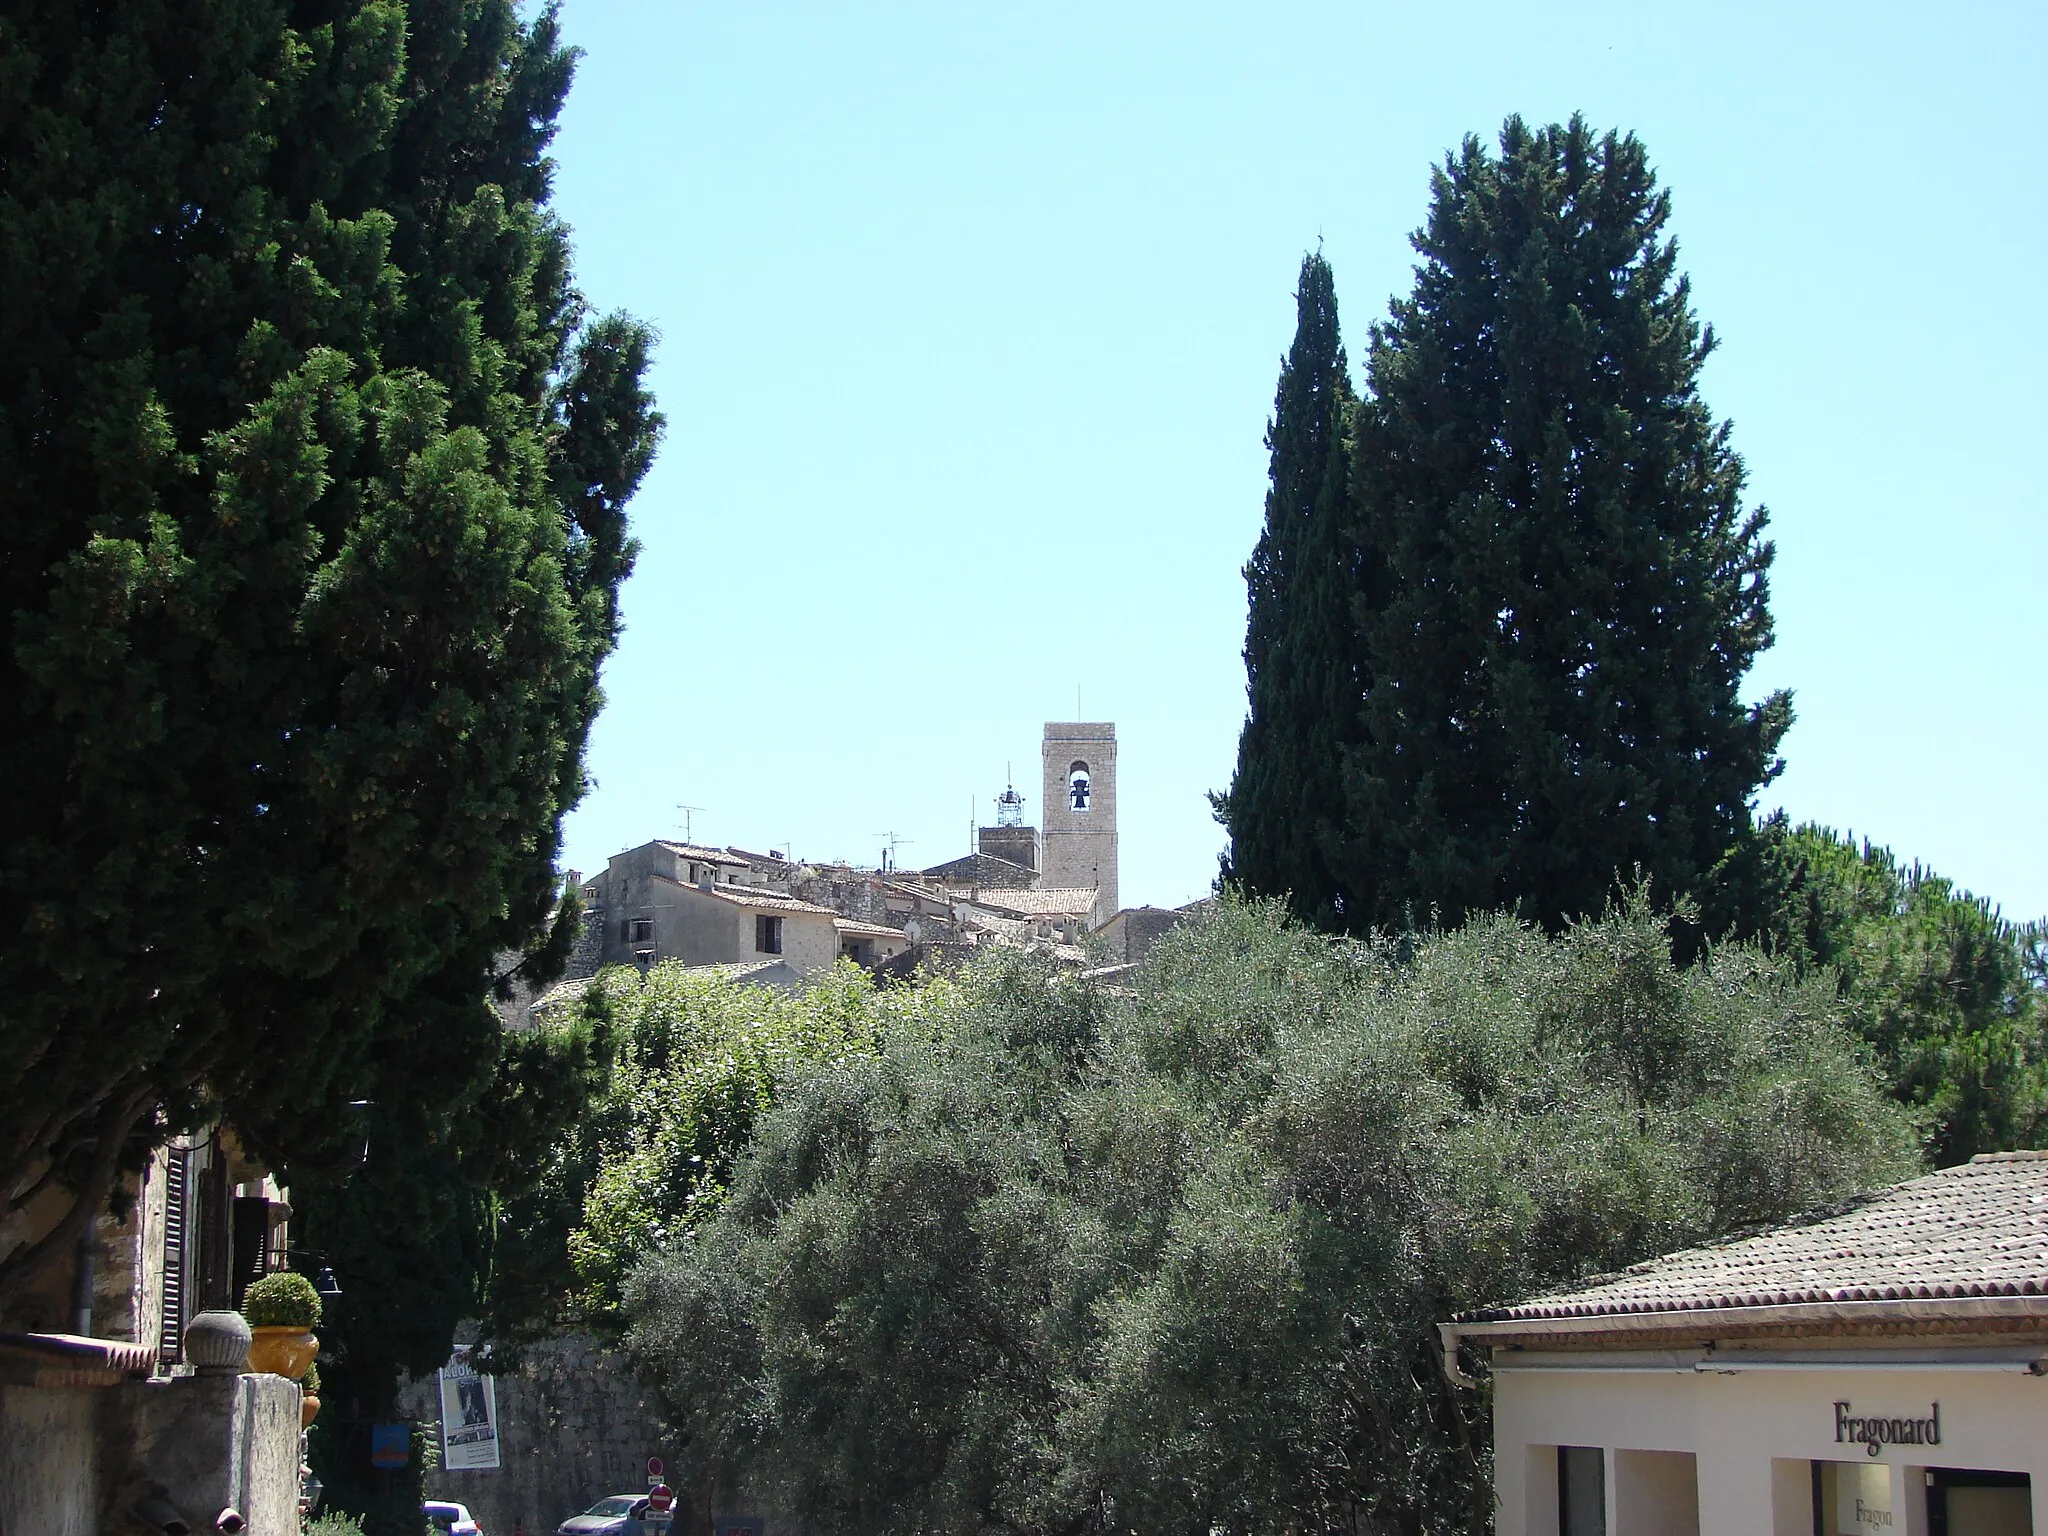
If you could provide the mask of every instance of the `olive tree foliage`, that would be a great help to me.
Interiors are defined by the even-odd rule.
[[[786,1083],[716,1215],[662,1244],[628,1284],[629,1346],[688,1434],[683,1460],[700,1508],[741,1498],[813,1532],[1483,1531],[1490,1522],[1484,1400],[1444,1378],[1433,1325],[1460,1309],[1525,1296],[1850,1195],[1916,1171],[1919,1153],[1906,1113],[1886,1099],[1827,979],[1745,946],[1676,969],[1663,923],[1640,891],[1605,916],[1550,935],[1499,916],[1405,941],[1330,939],[1290,925],[1277,906],[1226,904],[1162,941],[1128,989],[1116,991],[1000,956],[969,973],[945,1005],[884,1025],[873,1054],[853,1053]]]
[[[0,1304],[101,1208],[119,1167],[176,1124],[223,1112],[266,1154],[312,1168],[361,1139],[346,1102],[444,1106],[491,1072],[497,1023],[485,1001],[496,955],[533,948],[550,920],[560,816],[583,790],[582,753],[632,551],[623,510],[649,465],[661,423],[642,385],[651,335],[629,319],[591,317],[572,283],[567,232],[550,211],[549,139],[573,69],[550,9],[523,23],[512,0],[143,0],[112,7],[26,0],[0,17],[0,238],[8,280],[0,320],[0,775],[0,1200],[70,1202],[42,1242],[0,1256]]]

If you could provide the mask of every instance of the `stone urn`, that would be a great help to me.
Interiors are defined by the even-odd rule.
[[[240,1312],[213,1310],[198,1313],[186,1323],[182,1336],[182,1354],[199,1375],[240,1374],[244,1369],[251,1345],[251,1330]]]
[[[291,1325],[254,1326],[250,1331],[253,1336],[247,1352],[247,1369],[253,1372],[268,1372],[296,1381],[303,1377],[317,1356],[320,1341],[311,1331]]]

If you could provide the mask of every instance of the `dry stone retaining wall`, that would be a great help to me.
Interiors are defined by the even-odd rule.
[[[645,1492],[647,1458],[658,1455],[672,1457],[653,1394],[640,1386],[626,1360],[588,1334],[570,1333],[549,1338],[526,1348],[519,1371],[494,1378],[501,1452],[498,1470],[437,1471],[427,1474],[428,1497],[462,1501],[489,1536],[551,1536],[559,1523],[610,1493]],[[439,1422],[435,1378],[408,1384],[401,1396],[401,1413],[418,1421]]]

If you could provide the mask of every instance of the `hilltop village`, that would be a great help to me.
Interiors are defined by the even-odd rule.
[[[905,979],[921,967],[949,967],[987,945],[1045,952],[1062,964],[1101,976],[1136,963],[1151,944],[1202,902],[1178,909],[1118,906],[1117,737],[1111,722],[1047,722],[1042,739],[1042,827],[1025,823],[1025,799],[1012,785],[997,799],[995,824],[979,827],[973,852],[920,871],[801,861],[776,853],[658,838],[612,856],[603,872],[572,875],[584,908],[582,936],[561,980],[541,993],[517,996],[503,1008],[509,1024],[524,1023],[570,1003],[605,966],[670,963],[722,972],[732,980],[789,992],[843,959],[888,978]]]

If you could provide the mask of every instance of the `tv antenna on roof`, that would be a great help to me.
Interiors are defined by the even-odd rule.
[[[707,808],[701,806],[678,803],[673,807],[683,812],[685,817],[684,836],[686,843],[693,843],[693,813],[704,812]]]
[[[901,837],[892,830],[870,834],[885,839],[881,866],[882,872],[892,872],[896,867],[894,856],[897,848],[912,843],[914,839]]]

